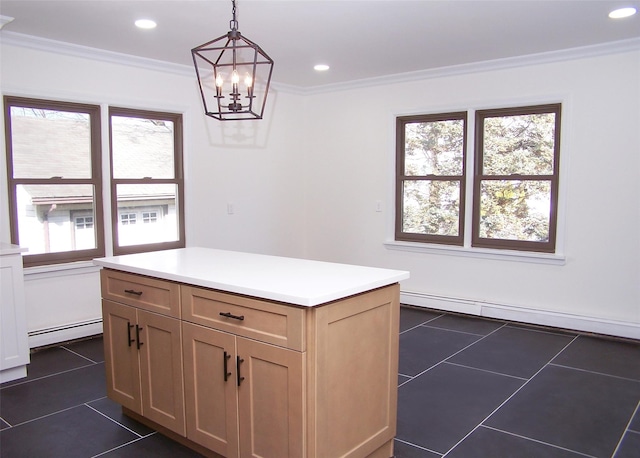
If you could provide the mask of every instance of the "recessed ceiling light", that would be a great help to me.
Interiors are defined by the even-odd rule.
[[[314,66],[314,70],[318,71],[320,72],[329,70],[329,65],[323,64],[318,64]]]
[[[626,8],[621,8],[614,10],[609,13],[609,17],[615,19],[628,17],[633,15],[636,14],[636,8],[632,7],[624,7]]]
[[[140,19],[135,21],[135,25],[140,28],[145,29],[152,29],[156,27],[156,22],[152,20],[148,19]]]

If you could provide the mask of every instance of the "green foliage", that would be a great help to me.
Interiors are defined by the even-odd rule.
[[[435,177],[458,177],[462,175],[463,167],[463,131],[464,125],[462,119],[441,121],[411,123],[406,125],[405,136],[405,175],[430,178],[404,182],[404,196],[403,232],[411,233],[456,236],[459,230],[460,181],[452,180],[434,180]]]
[[[481,167],[484,177],[481,183],[480,208],[480,236],[484,238],[535,241],[547,241],[549,237],[550,209],[550,178],[554,169],[555,113],[488,117],[484,119],[484,147]],[[403,231],[409,233],[457,236],[459,231],[460,179],[464,169],[464,124],[462,120],[407,123],[405,127],[405,176],[403,195]]]

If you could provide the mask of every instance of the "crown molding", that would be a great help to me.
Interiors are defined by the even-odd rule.
[[[629,39],[576,48],[498,59],[423,70],[363,79],[346,82],[311,87],[306,89],[305,94],[316,94],[384,85],[460,75],[513,68],[572,60],[640,50],[640,38]]]
[[[548,52],[478,62],[403,73],[310,87],[304,87],[272,82],[275,89],[287,93],[302,95],[310,95],[422,80],[467,74],[564,61],[598,56],[640,50],[640,38],[631,39]],[[0,42],[5,44],[123,65],[183,76],[193,76],[193,67],[94,48],[7,31],[0,33]]]
[[[163,61],[146,58],[74,44],[38,37],[15,32],[3,31],[0,36],[0,40],[4,44],[71,56],[146,69],[156,71],[181,75],[193,74],[193,68],[185,65],[176,64]]]
[[[13,17],[8,16],[0,15],[0,29],[2,29],[2,27],[8,23],[12,22],[14,19]]]

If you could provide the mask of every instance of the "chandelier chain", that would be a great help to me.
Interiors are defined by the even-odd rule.
[[[230,22],[230,27],[233,31],[238,29],[238,22],[236,18],[236,1],[232,0],[232,19]]]

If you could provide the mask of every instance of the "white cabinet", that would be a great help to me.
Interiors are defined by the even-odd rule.
[[[30,362],[26,319],[22,259],[21,253],[27,250],[15,245],[1,243],[0,248],[0,353],[0,383],[10,381],[27,376],[26,365]]]

